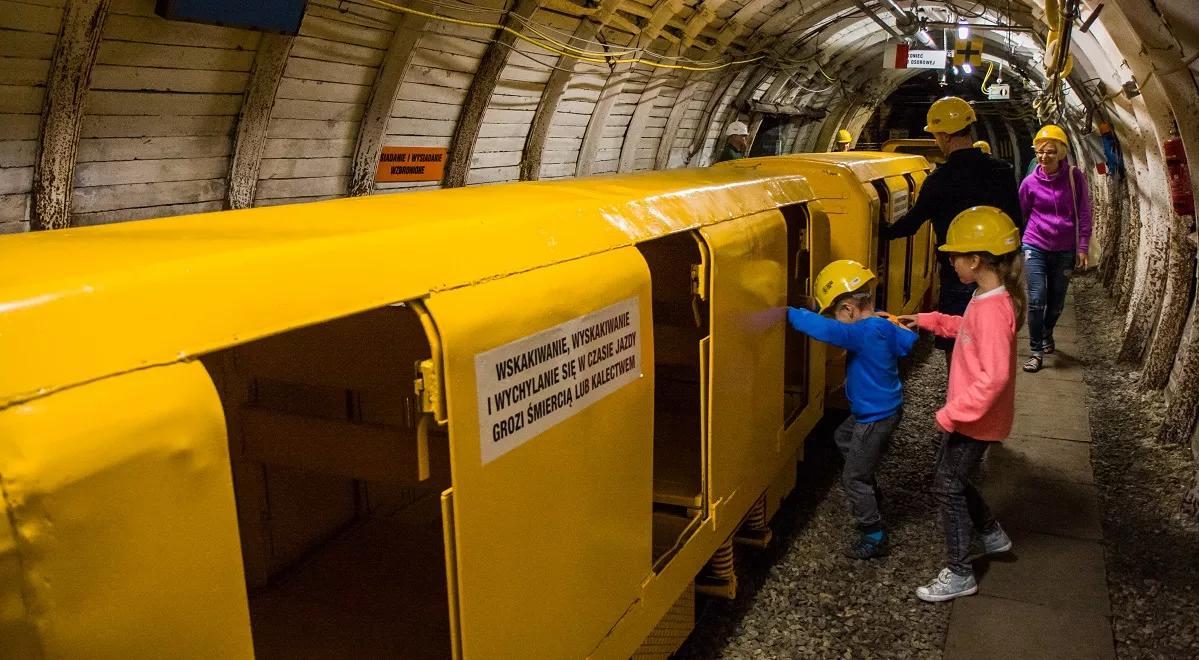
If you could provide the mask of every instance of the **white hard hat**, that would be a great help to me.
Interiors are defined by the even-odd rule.
[[[742,135],[749,136],[748,126],[744,122],[738,121],[733,121],[728,127],[726,131],[726,136]]]

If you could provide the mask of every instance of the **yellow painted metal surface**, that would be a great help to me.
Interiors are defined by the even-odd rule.
[[[830,228],[828,260],[853,259],[876,269],[879,264],[879,223],[894,220],[890,200],[881,199],[874,182],[885,186],[888,190],[900,191],[905,176],[914,173],[926,176],[930,164],[921,156],[898,153],[857,151],[851,152],[817,153],[745,159],[718,164],[717,168],[741,169],[759,173],[787,172],[803,174],[828,216]],[[914,268],[910,301],[893,306],[889,303],[897,295],[902,297],[907,243],[899,240],[888,245],[890,265],[884,280],[888,286],[888,305],[893,313],[908,313],[918,308],[928,287],[917,288],[917,273],[923,275],[924,265]],[[840,387],[844,379],[844,351],[828,350],[826,384],[831,391]],[[905,199],[909,207],[915,199]]]
[[[787,245],[786,229],[781,213],[771,211],[700,229],[712,257],[711,294],[711,339],[709,415],[709,499],[712,510],[721,505],[739,518],[760,493],[741,490],[756,481],[754,475],[771,469],[778,459],[776,438],[782,426],[782,407],[786,287]]]
[[[71,655],[88,638],[90,656],[244,657],[250,653],[249,623],[221,402],[195,356],[401,301],[423,301],[433,357],[427,380],[445,387],[435,409],[449,427],[452,488],[444,493],[452,647],[462,657],[628,657],[663,617],[756,500],[790,463],[822,409],[822,346],[809,344],[811,391],[803,412],[784,429],[780,401],[786,237],[779,207],[811,201],[815,193],[793,168],[778,163],[759,170],[719,168],[339,200],[0,238],[0,436],[16,440],[0,447],[0,469],[11,514],[0,530],[0,631],[17,655]],[[704,378],[718,393],[710,402],[712,506],[694,534],[660,572],[652,571],[653,320],[647,265],[634,244],[695,229],[705,240],[713,332],[699,361],[724,379]],[[501,455],[486,457],[477,366],[480,355],[630,298],[639,311],[641,375]],[[57,517],[59,504],[78,506],[80,523],[48,541],[34,534],[39,514],[16,497],[30,485],[21,472],[33,463],[56,467],[62,493],[36,504]],[[827,215],[812,203],[809,231],[812,274],[828,260]],[[42,568],[56,576],[87,568],[87,578],[51,589],[37,583]],[[37,549],[36,562],[25,561],[24,547]]]
[[[450,425],[458,610],[464,658],[580,658],[588,655],[640,594],[640,586],[650,572],[652,471],[653,360],[649,273],[637,249],[627,248],[429,297],[427,304],[443,340]],[[475,376],[477,355],[632,298],[640,310],[639,341],[635,354],[639,377],[587,405],[590,394],[573,396],[568,417],[487,463],[481,451],[479,412],[479,382]],[[577,391],[583,379],[567,378],[549,391]],[[591,360],[590,352],[579,351],[570,357]]]
[[[3,487],[5,516],[0,538],[0,658],[249,658],[252,650],[224,421],[217,396],[201,364],[193,362],[135,372],[0,410],[0,483]]]
[[[130,369],[169,363],[314,322],[628,245],[656,236],[809,199],[813,195],[801,176],[783,172],[765,176],[713,167],[648,174],[590,178],[560,182],[536,182],[334,200],[0,237],[0,407]]]

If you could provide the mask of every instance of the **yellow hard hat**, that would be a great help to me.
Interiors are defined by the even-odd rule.
[[[989,206],[975,206],[961,212],[952,221],[947,232],[946,243],[938,248],[941,252],[958,253],[987,252],[997,256],[1013,252],[1019,249],[1020,240],[1019,231],[1010,217],[998,208]]]
[[[1051,124],[1047,124],[1040,129],[1036,134],[1033,140],[1034,147],[1040,142],[1049,139],[1057,140],[1064,145],[1068,144],[1068,140],[1066,134],[1063,129],[1056,125]]]
[[[816,285],[815,296],[820,308],[820,314],[828,311],[838,297],[847,293],[853,293],[868,286],[876,280],[875,275],[867,268],[858,262],[851,260],[838,260],[830,263],[824,267],[816,277]]]
[[[930,133],[956,133],[974,123],[977,119],[974,109],[969,103],[958,97],[945,97],[934,102],[927,113],[927,124],[923,130]]]
[[[844,129],[840,129],[837,134],[836,143],[848,143],[852,142],[852,136],[850,132]]]
[[[973,143],[973,147],[977,148],[987,154],[991,154],[992,152],[991,148],[988,142],[980,140]]]

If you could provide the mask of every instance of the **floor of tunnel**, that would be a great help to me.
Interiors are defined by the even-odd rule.
[[[882,508],[894,545],[889,558],[861,563],[840,556],[855,534],[837,480],[841,461],[829,437],[839,419],[829,416],[809,439],[807,460],[799,467],[798,488],[775,519],[776,543],[763,553],[743,553],[738,566],[740,589],[736,601],[704,600],[695,632],[675,657],[690,660],[725,658],[941,658],[952,608],[918,602],[911,591],[943,566],[943,543],[935,506],[927,492],[937,446],[932,414],[944,401],[945,361],[924,336],[910,362],[905,379],[905,415],[881,467],[879,481],[886,496]],[[1135,370],[1115,362],[1120,345],[1122,315],[1112,313],[1113,304],[1092,275],[1076,278],[1073,287],[1087,389],[1095,482],[1101,499],[1107,574],[1117,658],[1199,658],[1199,570],[1199,526],[1181,515],[1178,507],[1195,470],[1189,447],[1163,446],[1155,442],[1163,407],[1160,393],[1140,393]]]
[[[1090,351],[1085,361],[1093,445],[1092,463],[1102,506],[1108,582],[1117,655],[1121,658],[1199,658],[1199,584],[1199,525],[1180,514],[1180,504],[1195,472],[1190,446],[1165,446],[1156,441],[1164,409],[1161,392],[1140,392],[1136,370],[1115,360],[1120,348],[1123,314],[1114,314],[1115,305],[1093,275],[1073,280],[1080,338]]]

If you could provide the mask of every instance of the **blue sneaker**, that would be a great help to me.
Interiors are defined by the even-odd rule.
[[[886,538],[883,534],[873,538],[870,534],[862,534],[855,543],[844,552],[845,556],[854,559],[864,560],[886,556],[889,550],[887,544]]]

